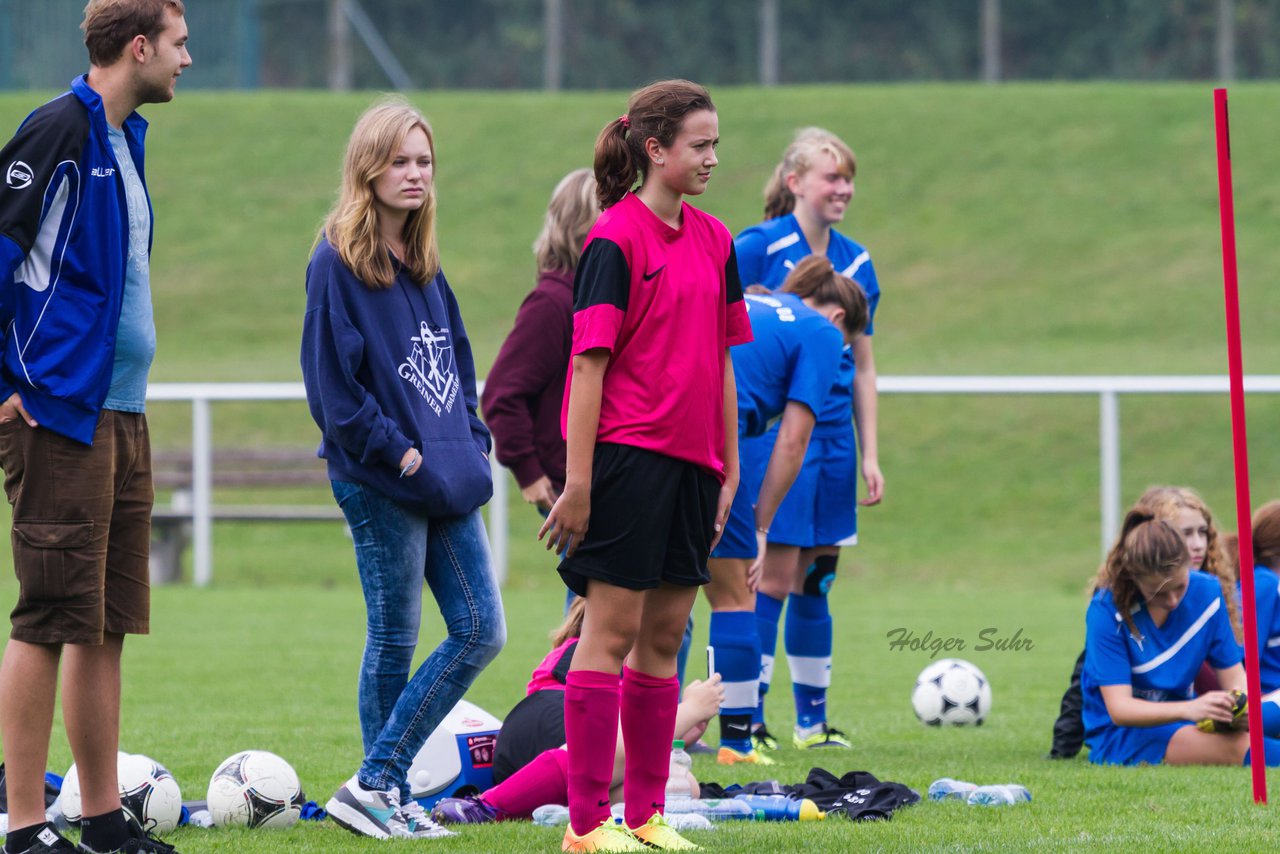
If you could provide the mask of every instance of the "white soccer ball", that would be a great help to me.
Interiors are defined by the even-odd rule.
[[[177,781],[163,765],[143,755],[119,752],[117,770],[121,805],[147,830],[160,835],[177,828],[181,815],[182,797]],[[70,823],[79,823],[83,817],[81,794],[77,766],[73,763],[64,780],[58,799],[63,812]]]
[[[917,677],[912,695],[912,705],[917,716],[923,723],[933,726],[948,725],[981,725],[990,711],[992,700],[990,684],[981,670],[970,662],[958,659],[943,659],[929,665]]]
[[[289,827],[299,819],[302,807],[305,802],[297,774],[287,761],[273,753],[259,750],[237,752],[226,760],[214,771],[210,781],[207,796],[208,807],[215,826],[239,826],[275,828]]]

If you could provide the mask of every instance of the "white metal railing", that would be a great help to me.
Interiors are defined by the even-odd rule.
[[[1098,395],[1099,399],[1100,495],[1100,541],[1103,554],[1118,533],[1120,510],[1119,394],[1227,394],[1230,388],[1227,376],[1098,376],[879,376],[879,394],[1015,394]],[[215,401],[286,401],[306,399],[302,383],[153,383],[148,389],[148,400],[192,402],[193,577],[196,585],[206,585],[212,579],[212,430],[211,403]],[[507,478],[493,457],[494,496],[488,507],[488,528],[495,569],[500,580],[506,577],[508,554]],[[1280,375],[1252,375],[1243,378],[1246,393],[1280,393]]]
[[[1029,376],[879,377],[877,385],[879,393],[946,394],[1095,394],[1099,396],[1100,497],[1101,501],[1100,542],[1103,556],[1118,534],[1120,517],[1120,434],[1118,396],[1122,394],[1225,394],[1229,392],[1229,377],[1216,375],[1185,376],[1163,375]],[[1246,393],[1280,393],[1280,375],[1250,375],[1243,378]]]
[[[148,386],[147,401],[190,401],[192,406],[192,562],[194,583],[200,587],[212,581],[212,509],[213,505],[212,468],[212,422],[211,403],[215,401],[305,401],[305,391],[302,383],[153,383]],[[488,531],[494,567],[500,583],[505,581],[508,559],[508,533],[507,478],[492,454],[489,461],[493,472],[493,497],[488,506]]]

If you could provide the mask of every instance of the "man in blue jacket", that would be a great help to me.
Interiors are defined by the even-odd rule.
[[[9,816],[4,852],[172,852],[173,848],[152,837],[121,809],[116,777],[123,635],[147,633],[149,625],[148,564],[153,487],[144,400],[156,341],[148,280],[152,214],[143,176],[145,121],[134,111],[139,105],[171,101],[178,76],[190,63],[182,0],[90,0],[82,24],[91,67],[65,94],[33,111],[0,154],[0,463],[13,513],[12,545],[19,592],[0,672],[0,734],[3,740]],[[81,783],[84,824],[79,847],[61,837],[45,819],[43,786],[60,663],[63,677],[63,717]]]

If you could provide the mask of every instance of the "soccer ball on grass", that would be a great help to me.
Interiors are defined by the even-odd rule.
[[[297,774],[287,761],[272,752],[257,750],[237,752],[220,764],[211,777],[207,795],[208,808],[215,826],[237,826],[276,828],[288,827],[298,820],[305,801]]]
[[[122,807],[146,830],[158,834],[164,834],[177,827],[181,816],[182,798],[179,786],[172,774],[162,765],[143,755],[119,752],[117,774]],[[82,801],[77,766],[73,764],[64,778],[59,800],[63,813],[71,823],[78,824],[83,817]]]
[[[928,665],[917,677],[912,695],[912,705],[918,718],[929,726],[953,725],[981,725],[990,711],[992,699],[990,684],[981,670],[970,662],[958,659],[944,659]]]

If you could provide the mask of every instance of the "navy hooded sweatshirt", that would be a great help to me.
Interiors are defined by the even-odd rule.
[[[323,239],[314,251],[306,272],[306,306],[301,349],[301,365],[309,408],[323,435],[318,455],[326,460],[331,480],[361,483],[400,503],[433,517],[464,515],[483,505],[493,495],[488,455],[491,437],[478,417],[474,360],[456,300],[442,272],[423,288],[402,269],[390,289],[368,288],[343,264],[335,248]],[[400,462],[409,447],[418,448],[424,460],[413,475],[400,477]]]

